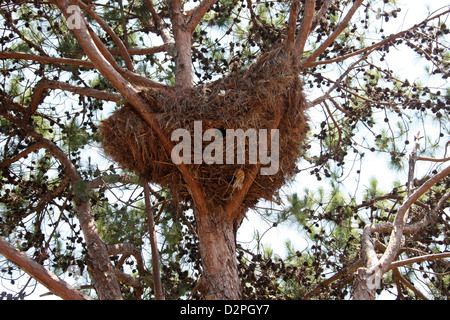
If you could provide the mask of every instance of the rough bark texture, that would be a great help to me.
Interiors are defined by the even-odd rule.
[[[93,217],[92,210],[89,203],[87,201],[77,203],[77,212],[80,223],[86,242],[88,253],[88,268],[92,281],[100,300],[120,300],[122,299],[120,287],[116,276],[114,268],[110,261],[106,245],[104,243],[101,239]]]
[[[376,292],[375,288],[377,284],[372,282],[377,280],[373,277],[369,276],[366,268],[359,268],[355,276],[354,290],[352,300],[375,300]]]
[[[205,213],[196,212],[201,259],[203,268],[203,280],[206,299],[232,300],[241,299],[241,288],[238,271],[236,255],[235,229],[233,221],[224,218],[226,216],[221,208],[216,208],[215,210],[205,214]]]

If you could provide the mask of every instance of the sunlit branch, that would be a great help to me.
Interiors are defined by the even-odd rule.
[[[306,0],[304,6],[304,13],[300,29],[295,40],[294,49],[293,48],[294,59],[299,58],[303,53],[306,42],[311,30],[311,26],[314,14],[316,1],[314,0]]]
[[[189,12],[188,13],[189,19],[186,27],[188,31],[192,33],[197,25],[199,24],[201,20],[213,4],[217,2],[219,0],[202,0],[198,6],[193,9]]]
[[[8,51],[0,51],[0,59],[12,59],[25,60],[29,60],[37,62],[50,64],[67,65],[79,66],[80,67],[95,68],[91,61],[77,59],[65,58],[60,58],[36,55],[18,52]]]
[[[361,5],[364,0],[356,0],[353,4],[349,11],[342,21],[338,24],[334,32],[315,50],[306,58],[299,64],[304,68],[310,67],[310,64],[327,49],[330,45],[342,32],[346,27],[356,11]]]
[[[91,6],[86,5],[83,1],[78,0],[78,5],[89,13],[92,17],[103,29],[112,39],[116,44],[120,53],[124,59],[125,63],[127,67],[130,71],[134,71],[134,66],[127,48],[122,41],[107,23],[93,10]]]
[[[43,92],[47,89],[57,89],[72,92],[72,93],[91,97],[103,100],[116,102],[120,101],[121,97],[120,95],[95,89],[89,88],[85,88],[72,85],[64,82],[48,80],[40,80],[36,86],[32,98],[29,109],[30,109],[29,113],[33,115],[42,99]]]
[[[287,28],[286,49],[287,52],[291,51],[295,39],[296,25],[297,20],[300,10],[300,4],[299,0],[293,0],[290,8],[289,19]]]
[[[54,293],[64,299],[71,300],[90,300],[90,298],[72,287],[64,281],[59,278],[53,273],[44,268],[43,266],[30,258],[24,253],[18,250],[1,237],[0,238],[0,253],[9,260],[16,264],[23,270]]]

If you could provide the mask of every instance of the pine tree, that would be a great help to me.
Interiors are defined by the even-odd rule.
[[[372,299],[382,292],[390,292],[399,299],[449,297],[448,248],[450,183],[448,161],[450,92],[446,80],[449,76],[448,7],[437,9],[409,26],[402,23],[405,10],[394,1],[297,0],[287,1],[188,0],[102,1],[4,1],[1,5],[0,47],[0,246],[2,283],[10,283],[1,298],[23,298],[31,294],[34,278],[63,299],[349,299]],[[285,92],[268,91],[266,99],[283,106],[305,96],[304,105],[310,127],[303,140],[290,147],[297,174],[261,186],[271,190],[270,196],[251,193],[258,188],[260,164],[245,165],[232,176],[243,181],[229,181],[225,201],[218,193],[210,197],[204,189],[206,180],[220,177],[201,177],[200,166],[169,163],[153,164],[177,169],[171,184],[119,164],[105,151],[103,129],[116,111],[127,110],[155,137],[161,152],[171,153],[174,145],[161,123],[169,118],[163,109],[149,111],[149,104],[160,105],[175,97],[180,115],[196,108],[182,104],[184,95],[195,94],[216,101],[232,96],[224,89],[213,91],[215,85],[230,86],[239,81],[238,94],[264,84],[257,73],[270,67],[275,57],[291,67],[288,76],[293,78]],[[251,210],[270,223],[269,230],[288,225],[295,227],[308,243],[307,248],[297,248],[295,243],[287,243],[285,256],[263,245],[260,230],[251,246],[238,242],[237,233]],[[287,107],[284,114],[269,109],[266,114],[278,130],[292,114]],[[413,55],[414,66],[397,70],[398,55]],[[116,151],[136,162],[138,156],[127,150]],[[410,74],[420,68],[428,77],[420,79]],[[234,112],[236,106],[226,106],[225,111]],[[31,277],[22,284],[24,271]],[[255,119],[249,110],[248,123]],[[384,165],[390,176],[383,176]],[[177,183],[184,189],[170,187]]]

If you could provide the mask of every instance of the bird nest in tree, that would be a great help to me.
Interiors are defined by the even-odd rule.
[[[233,163],[226,160],[227,153],[231,147],[235,156],[238,152],[238,144],[236,140],[233,147],[227,144],[227,129],[241,129],[245,132],[250,129],[259,133],[258,141],[261,145],[262,129],[266,129],[267,157],[274,159],[278,156],[278,163],[261,164],[261,169],[276,164],[276,173],[264,174],[259,171],[242,204],[244,208],[252,207],[261,199],[274,200],[278,191],[296,172],[296,165],[301,153],[302,143],[308,130],[307,118],[305,114],[306,104],[297,70],[291,59],[280,49],[260,56],[258,60],[246,69],[229,75],[209,84],[187,89],[178,89],[168,90],[141,88],[140,94],[148,103],[148,111],[153,113],[160,126],[170,139],[175,129],[185,129],[189,132],[194,150],[194,139],[198,139],[199,123],[203,135],[209,128],[221,133],[224,139],[216,141],[223,144],[223,161],[210,164],[196,161],[194,152],[189,156],[192,164],[187,164],[194,176],[202,185],[207,200],[214,206],[223,204],[232,197],[236,189],[240,187],[238,181],[255,167],[249,156],[254,147],[255,140],[245,139],[245,163],[239,163],[236,156]],[[125,169],[130,170],[151,182],[170,188],[181,200],[190,201],[190,195],[181,173],[164,147],[157,135],[130,105],[125,105],[113,113],[113,115],[102,123],[101,129],[104,151]],[[279,142],[276,146],[270,134],[274,128],[278,129]],[[215,141],[216,136],[209,141],[203,137],[202,145],[203,151]],[[218,155],[214,151],[210,155]]]

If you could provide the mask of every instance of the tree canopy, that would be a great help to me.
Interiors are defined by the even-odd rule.
[[[435,6],[420,19],[407,13],[408,5],[392,0],[185,0],[115,0],[111,1],[51,0],[5,0],[0,5],[0,255],[1,298],[20,299],[33,295],[38,280],[52,293],[66,299],[198,299],[226,297],[218,286],[208,261],[202,228],[208,226],[211,207],[191,166],[175,165],[188,189],[189,200],[165,185],[155,184],[114,162],[103,150],[101,126],[118,109],[129,106],[153,131],[163,147],[170,151],[170,142],[154,113],[145,110],[147,102],[139,93],[145,88],[164,93],[195,89],[206,91],[214,81],[243,74],[280,48],[289,54],[306,100],[309,130],[297,153],[296,174],[270,199],[261,200],[250,209],[241,209],[260,167],[244,172],[242,186],[219,211],[231,219],[230,234],[238,234],[236,243],[227,246],[234,255],[239,287],[231,298],[258,299],[372,299],[385,292],[398,299],[448,299],[450,288],[450,211],[450,152],[450,90],[446,81],[450,75],[449,6]],[[264,232],[288,227],[294,229],[305,242],[287,242],[285,252],[276,252],[265,243]],[[249,230],[262,221],[251,242],[240,241],[239,230]]]

